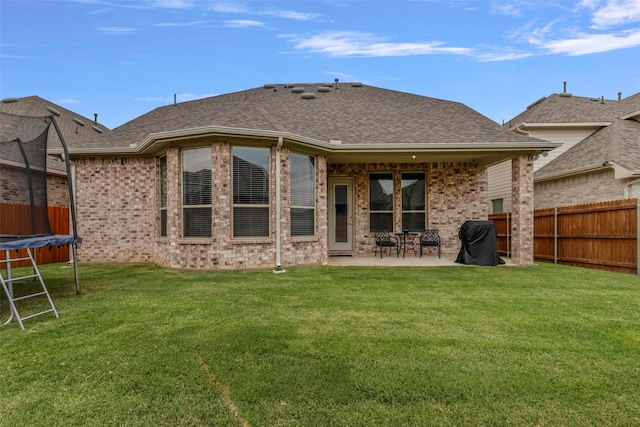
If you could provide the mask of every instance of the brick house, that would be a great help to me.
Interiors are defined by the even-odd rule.
[[[152,262],[172,268],[207,269],[267,268],[326,263],[330,255],[372,255],[373,249],[372,230],[389,230],[438,228],[443,238],[443,254],[456,254],[459,249],[458,231],[464,220],[487,219],[487,166],[506,160],[513,162],[513,178],[518,184],[514,220],[513,263],[532,264],[533,203],[533,157],[558,145],[517,135],[462,104],[354,83],[328,84],[270,84],[248,90],[161,107],[97,137],[70,144],[69,148],[76,172],[78,231],[85,241],[78,254],[82,262]]]
[[[67,143],[83,140],[110,131],[105,126],[49,101],[36,96],[30,96],[19,98],[6,98],[0,101],[0,141],[10,141],[18,138],[26,142],[36,138],[43,129],[45,124],[43,120],[47,115],[56,114],[61,133]],[[12,160],[11,153],[1,153],[0,158],[0,203],[30,203],[27,199],[28,192],[15,188],[16,176],[22,173],[22,169],[16,166],[22,163],[22,158]],[[49,205],[65,207],[69,206],[66,170],[64,163],[56,161],[52,156],[47,161],[47,178]],[[55,147],[60,145],[57,133],[51,126],[48,133],[50,147]],[[22,200],[18,196],[23,196]]]
[[[555,150],[534,160],[534,189],[536,209],[573,205],[640,197],[640,93],[618,100],[574,96],[566,92],[554,94],[536,101],[503,126],[516,133],[562,144]],[[511,211],[511,165],[507,162],[489,168],[489,211],[495,213]]]

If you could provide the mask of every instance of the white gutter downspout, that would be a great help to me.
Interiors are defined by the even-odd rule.
[[[281,261],[281,179],[280,156],[283,143],[283,137],[279,136],[276,148],[275,159],[276,163],[275,167],[276,179],[276,216],[275,214],[276,222],[275,238],[276,250],[276,269],[272,271],[275,273],[283,273],[286,271],[282,268]]]

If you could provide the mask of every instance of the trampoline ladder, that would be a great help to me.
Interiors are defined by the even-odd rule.
[[[8,298],[10,309],[10,314],[8,320],[3,324],[7,324],[15,317],[19,324],[21,329],[25,330],[23,321],[43,314],[52,313],[59,319],[59,316],[37,266],[34,258],[32,254],[31,249],[27,248],[28,257],[15,258],[11,258],[9,250],[5,251],[5,259],[0,259],[0,263],[6,263],[6,271],[7,276],[6,279],[0,271],[0,279],[4,291]],[[40,296],[46,296],[50,308],[25,316],[21,316],[15,304],[18,301],[34,298]],[[14,298],[13,287],[14,282],[27,279],[34,279],[37,278],[42,289],[33,293]],[[12,277],[11,262],[30,260],[32,265],[34,274],[30,274],[17,277]]]

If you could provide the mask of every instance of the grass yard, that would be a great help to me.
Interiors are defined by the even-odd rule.
[[[640,280],[638,276],[543,264],[532,267],[458,267],[410,268],[320,267],[292,269],[278,276],[269,271],[231,272],[193,272],[169,270],[151,265],[80,265],[82,295],[75,296],[72,270],[56,265],[43,266],[42,271],[61,318],[49,314],[25,321],[26,331],[21,331],[16,322],[0,328],[0,426],[150,426],[463,426],[467,425],[550,426],[640,426]],[[7,318],[7,300],[2,296],[0,316]]]

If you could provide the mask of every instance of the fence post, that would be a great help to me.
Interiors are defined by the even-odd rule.
[[[510,212],[507,212],[506,217],[506,252],[508,257],[511,257],[510,246],[510,222],[509,220],[510,216]]]
[[[554,209],[554,264],[557,264],[558,260],[558,209],[556,206]]]

